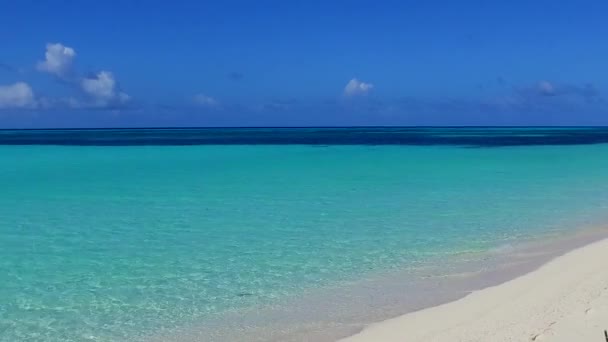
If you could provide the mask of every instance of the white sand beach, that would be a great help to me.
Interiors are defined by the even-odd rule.
[[[572,251],[553,260],[532,272],[502,284],[474,292],[459,300],[408,314],[371,325],[358,334],[339,341],[352,342],[479,341],[555,341],[559,342],[590,341],[605,341],[603,329],[608,329],[608,238]]]

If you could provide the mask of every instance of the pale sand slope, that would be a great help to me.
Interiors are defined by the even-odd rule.
[[[516,341],[601,342],[605,341],[603,331],[608,328],[608,238],[575,250],[557,258],[535,271],[500,285],[477,291],[457,301],[405,315],[369,326],[360,333],[340,341],[361,342],[458,341]]]

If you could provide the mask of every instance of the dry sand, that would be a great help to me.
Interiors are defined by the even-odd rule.
[[[572,251],[549,262],[537,270],[502,284],[474,292],[460,300],[408,314],[371,325],[358,334],[339,341],[348,342],[359,342],[460,341],[512,341],[605,342],[604,329],[608,329],[608,238]]]

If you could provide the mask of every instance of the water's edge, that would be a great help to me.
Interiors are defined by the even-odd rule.
[[[413,281],[410,274],[395,272],[379,275],[349,284],[344,284],[328,289],[319,290],[289,299],[276,305],[229,313],[216,320],[188,327],[177,332],[157,333],[138,339],[151,342],[172,341],[192,342],[197,341],[293,341],[307,341],[330,342],[356,334],[369,325],[406,314],[458,300],[473,292],[504,283],[534,271],[559,256],[597,241],[608,238],[608,227],[591,227],[553,237],[522,242],[507,252],[488,252],[485,259],[477,263],[464,263],[446,275],[432,274],[436,270],[428,269],[429,275]]]

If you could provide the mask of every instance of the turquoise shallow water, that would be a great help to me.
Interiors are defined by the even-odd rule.
[[[481,252],[547,234],[559,234],[603,219],[608,199],[608,144],[592,145],[471,148],[448,146],[163,146],[0,146],[0,341],[122,341],[154,330],[169,329],[220,316],[223,312],[251,306],[380,271],[412,268],[428,260],[445,260],[465,252]]]

